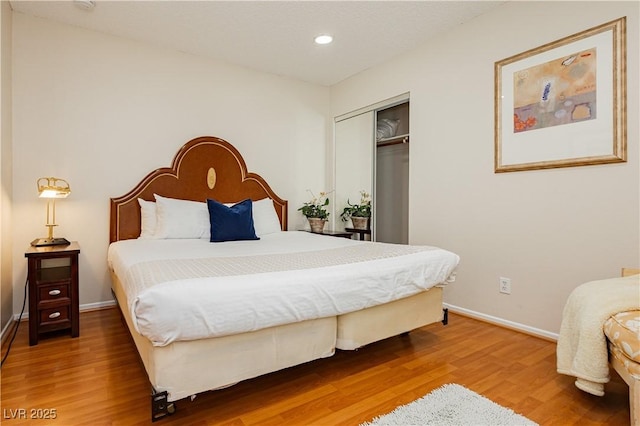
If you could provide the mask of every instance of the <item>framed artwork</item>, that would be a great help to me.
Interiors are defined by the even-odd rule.
[[[504,172],[626,162],[626,17],[616,20],[541,46],[502,60],[495,63],[495,173]]]

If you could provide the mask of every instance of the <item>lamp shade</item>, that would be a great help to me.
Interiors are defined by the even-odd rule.
[[[52,177],[45,177],[38,179],[37,183],[39,196],[41,198],[66,198],[71,192],[68,182],[63,179]]]

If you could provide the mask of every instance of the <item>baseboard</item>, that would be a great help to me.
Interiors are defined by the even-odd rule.
[[[79,308],[80,312],[83,312],[99,310],[109,308],[116,306],[116,300],[107,301],[87,304],[80,305]],[[29,316],[28,311],[22,315],[22,321],[26,320]],[[19,317],[19,314],[15,314],[13,317],[13,321],[17,321]]]
[[[110,308],[111,308],[117,305],[115,300],[110,300],[112,301],[107,301],[88,304],[80,305],[79,309],[81,313],[82,312],[98,310]]]
[[[444,303],[444,307],[448,308],[451,312],[470,317],[507,328],[519,331],[538,337],[554,341],[558,341],[558,334],[519,323],[507,320],[497,317],[481,313],[457,306]],[[100,302],[95,303],[80,305],[80,312],[99,310],[116,306],[116,300]],[[4,327],[0,336],[0,342],[4,342],[7,333],[13,322],[18,320],[20,314],[16,314]],[[22,320],[28,319],[28,313],[24,313]]]
[[[0,347],[4,348],[5,341],[9,336],[11,333],[9,332],[13,329],[12,326],[15,321],[12,317],[10,319],[2,330],[0,334]]]
[[[497,317],[481,313],[445,303],[443,305],[448,308],[451,312],[466,316],[500,326],[518,331],[548,340],[554,341],[558,341],[558,334],[519,323],[507,320]]]

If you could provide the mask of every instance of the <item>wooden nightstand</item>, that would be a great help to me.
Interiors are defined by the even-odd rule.
[[[352,234],[351,232],[341,231],[337,231],[325,230],[324,229],[322,233],[316,233],[312,232],[309,230],[305,230],[303,231],[308,232],[320,235],[326,235],[330,236],[346,238],[350,239],[352,238]]]
[[[371,230],[369,229],[363,229],[349,228],[345,228],[346,231],[353,233],[357,233],[359,236],[359,240],[365,240],[366,237],[364,236],[369,235],[371,235]]]
[[[80,248],[77,242],[72,242],[68,245],[37,247],[30,246],[25,255],[28,260],[29,314],[29,345],[36,345],[40,334],[52,331],[70,329],[72,337],[79,337],[79,292],[78,256],[80,252]]]

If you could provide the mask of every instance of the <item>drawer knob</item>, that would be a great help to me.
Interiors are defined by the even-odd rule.
[[[54,296],[60,295],[61,293],[61,291],[57,289],[49,291],[49,295]]]
[[[55,313],[51,313],[48,317],[51,319],[57,318],[61,315],[60,312],[53,312]]]

